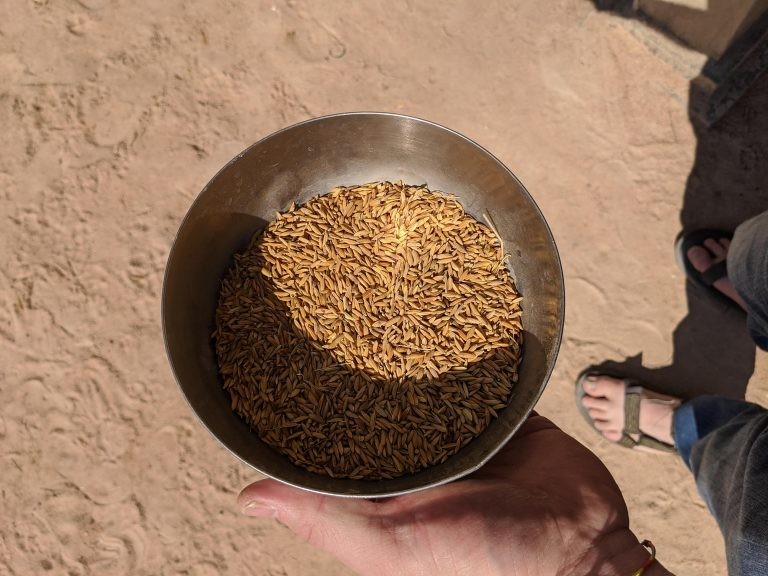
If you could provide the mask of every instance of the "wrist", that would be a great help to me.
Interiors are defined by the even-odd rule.
[[[593,576],[630,576],[640,569],[649,557],[650,553],[638,540],[630,530],[626,529],[617,531],[607,535],[579,557],[563,567],[561,574],[581,574]],[[656,559],[643,573],[643,576],[672,576]]]

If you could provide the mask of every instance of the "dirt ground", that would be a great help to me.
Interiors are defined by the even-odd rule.
[[[656,543],[661,561],[678,574],[724,574],[724,544],[687,471],[678,459],[633,454],[600,440],[582,421],[572,401],[573,379],[583,366],[610,358],[662,389],[685,394],[718,391],[746,397],[768,403],[768,364],[745,337],[742,316],[715,308],[686,286],[671,253],[672,242],[681,226],[731,225],[767,206],[764,103],[745,100],[716,132],[695,131],[688,118],[689,82],[705,60],[637,23],[597,12],[587,0],[452,2],[397,0],[391,2],[275,1],[26,0],[0,3],[0,295],[0,510],[0,573],[14,575],[348,575],[335,560],[303,544],[275,523],[240,517],[234,502],[239,489],[257,477],[209,436],[186,406],[167,365],[160,327],[159,300],[165,260],[177,226],[198,191],[223,164],[248,145],[282,126],[314,116],[348,110],[394,111],[424,117],[463,132],[497,154],[527,185],[548,218],[561,251],[567,283],[566,330],[559,364],[538,409],[604,458],[626,495],[635,533]]]

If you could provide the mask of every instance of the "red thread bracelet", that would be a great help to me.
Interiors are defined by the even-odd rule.
[[[645,571],[648,567],[652,565],[655,560],[656,554],[656,548],[650,540],[645,540],[640,544],[647,549],[650,548],[650,555],[639,569],[631,576],[642,576]]]

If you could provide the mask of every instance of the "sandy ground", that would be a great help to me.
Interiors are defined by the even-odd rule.
[[[688,118],[689,82],[704,60],[637,24],[597,12],[584,0],[455,2],[397,0],[392,2],[268,1],[30,0],[0,3],[0,295],[0,510],[0,572],[4,574],[320,575],[348,573],[331,558],[306,546],[277,524],[240,517],[233,501],[240,488],[257,477],[208,435],[188,409],[166,364],[159,321],[159,301],[164,263],[178,223],[198,191],[220,166],[248,145],[279,127],[314,116],[346,110],[397,111],[425,117],[463,132],[495,152],[526,183],[550,221],[561,250],[567,282],[567,323],[559,364],[538,409],[603,457],[625,492],[636,534],[655,541],[662,561],[678,574],[724,574],[722,538],[678,459],[632,454],[598,439],[581,420],[572,402],[572,380],[583,366],[610,358],[665,390],[689,394],[718,390],[732,394],[768,402],[768,364],[744,336],[743,317],[715,308],[689,289],[674,264],[670,246],[681,224],[731,226],[768,205],[766,163],[765,82],[715,132],[695,132]]]

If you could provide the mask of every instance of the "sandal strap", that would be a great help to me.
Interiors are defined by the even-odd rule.
[[[639,421],[641,397],[643,389],[635,380],[625,379],[625,385],[626,389],[625,394],[625,416],[624,431],[622,437],[618,442],[621,446],[632,448],[639,446],[663,452],[676,452],[675,447],[646,435],[640,431]],[[638,435],[638,440],[633,439],[630,434]]]
[[[621,446],[627,448],[632,449],[636,447],[639,443],[630,437],[628,434],[624,433],[620,439],[616,443]]]
[[[625,380],[625,385],[624,424],[624,432],[627,434],[640,434],[640,427],[639,422],[642,387],[632,380]]]
[[[700,273],[701,280],[708,286],[712,286],[716,281],[728,276],[727,275],[727,263],[725,260],[715,264],[706,270]]]
[[[635,440],[625,432],[616,444],[626,448],[633,449],[639,446],[657,451],[664,452],[675,453],[677,452],[676,448],[672,445],[667,444],[644,434],[640,433],[638,440]]]
[[[659,451],[673,453],[677,452],[676,448],[672,445],[663,442],[649,436],[642,434],[637,442],[637,446],[642,446],[651,449]]]

